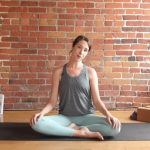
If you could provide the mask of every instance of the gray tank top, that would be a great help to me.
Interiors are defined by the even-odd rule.
[[[92,103],[91,96],[91,92],[89,80],[88,71],[86,66],[84,64],[81,72],[78,76],[74,77],[70,76],[67,72],[67,64],[65,64],[63,68],[63,70],[60,83],[59,86],[59,94],[60,98],[59,107],[59,114],[62,114],[66,116],[80,116],[90,114],[94,114],[95,110],[95,109]]]

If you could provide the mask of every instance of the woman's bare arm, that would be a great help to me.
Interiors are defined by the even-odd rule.
[[[98,79],[96,71],[92,68],[88,67],[89,76],[91,89],[91,93],[93,101],[94,106],[103,114],[104,114],[106,117],[109,113],[104,104],[101,100],[100,98],[98,84]]]
[[[53,109],[57,102],[58,98],[58,94],[59,82],[61,78],[62,68],[61,66],[60,68],[58,68],[54,69],[52,77],[52,85],[50,98],[46,105],[42,110],[41,113],[44,115],[51,111]]]

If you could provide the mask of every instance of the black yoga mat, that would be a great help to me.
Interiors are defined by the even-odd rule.
[[[98,141],[100,140],[95,138],[93,139],[78,138],[72,137],[52,136],[49,136],[43,135],[34,131],[29,125],[28,123],[0,123],[0,140],[15,141]],[[149,141],[150,139],[150,123],[122,123],[122,127],[121,132],[113,137],[104,137],[104,140],[107,141]]]

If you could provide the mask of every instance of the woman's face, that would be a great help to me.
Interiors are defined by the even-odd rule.
[[[72,56],[79,61],[79,60],[83,60],[86,56],[87,55],[89,50],[88,43],[86,41],[82,40],[78,42],[72,49]]]

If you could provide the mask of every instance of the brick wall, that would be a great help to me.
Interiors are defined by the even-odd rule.
[[[66,63],[69,58],[68,54],[71,49],[71,44],[74,38],[79,35],[84,35],[91,39],[92,46],[92,50],[85,60],[84,63],[88,66],[95,68],[97,72],[99,80],[99,87],[101,98],[109,109],[128,109],[134,107],[150,104],[150,94],[149,90],[150,84],[150,55],[150,39],[149,41],[150,33],[150,0],[49,0],[23,1],[19,0],[7,1],[0,1],[0,88],[0,93],[5,94],[5,110],[14,109],[42,109],[50,95],[51,83],[51,79],[53,68],[60,66]]]

